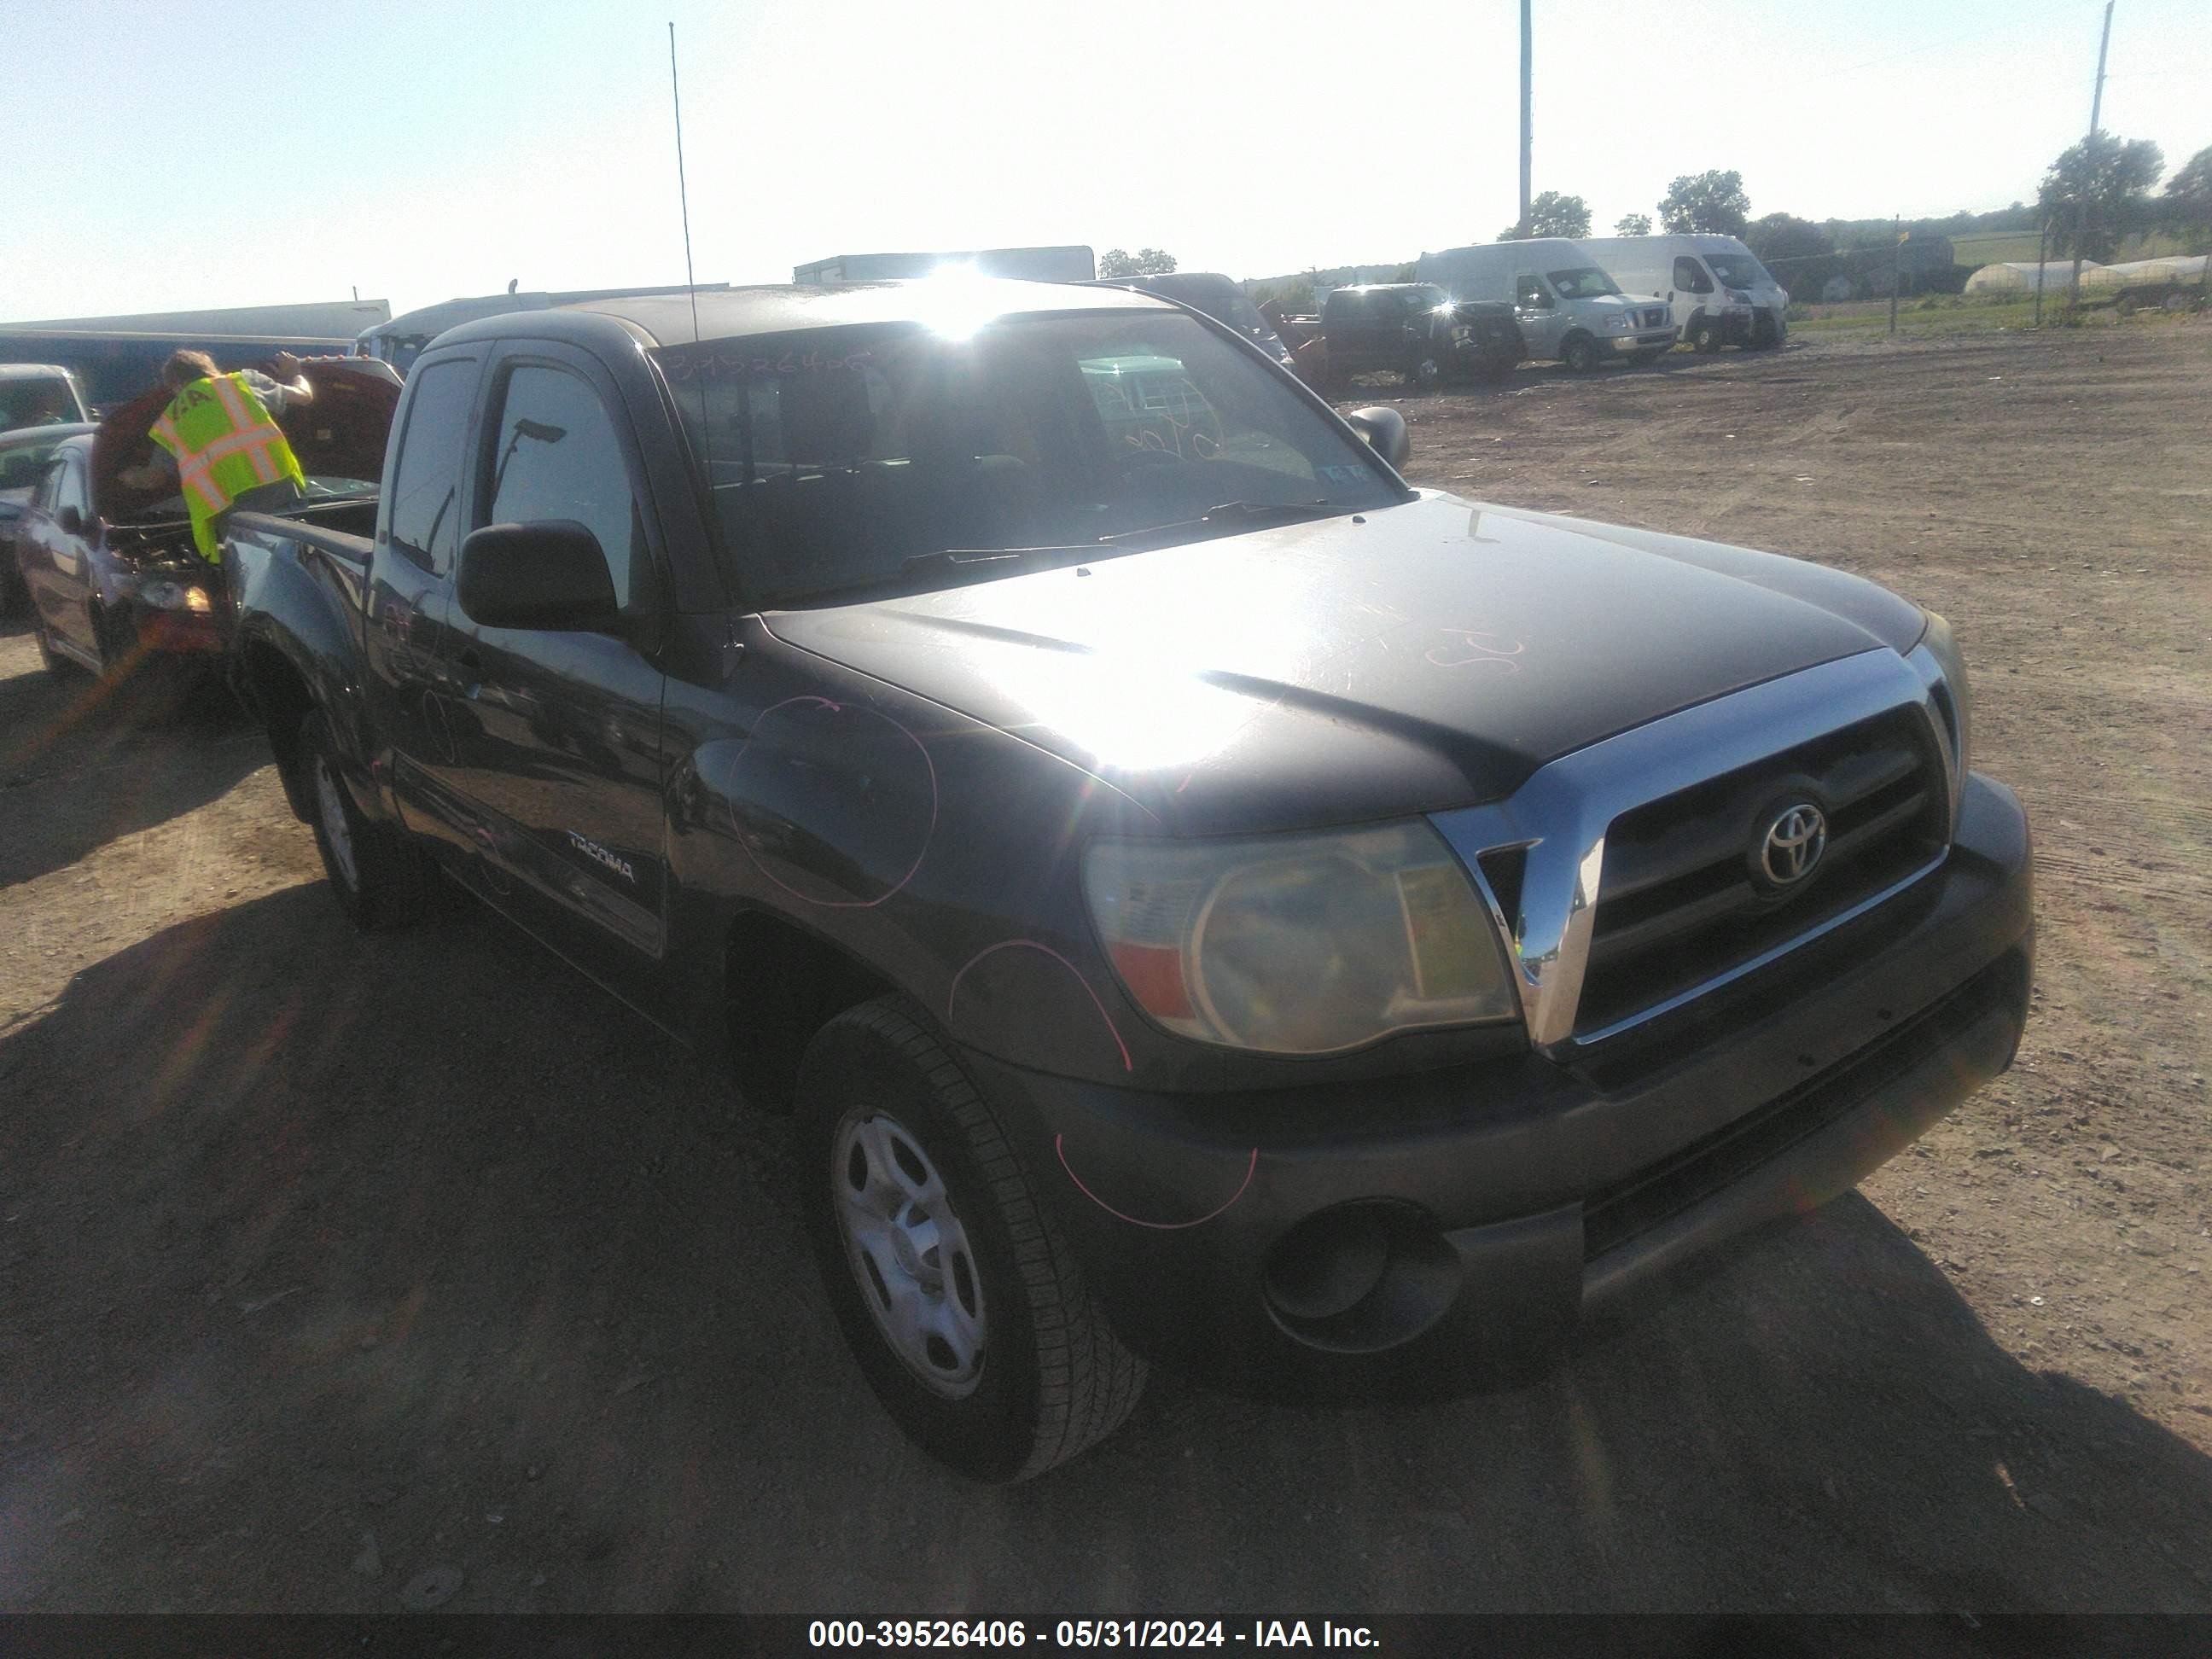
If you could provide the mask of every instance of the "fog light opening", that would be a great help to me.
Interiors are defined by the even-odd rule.
[[[1306,1346],[1340,1352],[1374,1352],[1413,1340],[1442,1316],[1459,1291],[1462,1268],[1458,1256],[1425,1212],[1401,1202],[1370,1200],[1336,1206],[1306,1218],[1285,1235],[1270,1254],[1262,1291],[1270,1316],[1285,1332]]]

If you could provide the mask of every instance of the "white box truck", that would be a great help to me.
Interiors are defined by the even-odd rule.
[[[1423,256],[1417,264],[1418,278],[1445,287],[1455,301],[1510,301],[1531,359],[1559,361],[1576,372],[1586,372],[1610,361],[1652,362],[1673,346],[1680,335],[1668,307],[1654,295],[1630,294],[1577,243],[1563,239],[1534,239],[1459,248]]]
[[[1757,349],[1778,347],[1786,337],[1787,293],[1739,239],[1717,234],[1686,234],[1620,238],[1584,239],[1580,244],[1594,259],[1632,286],[1666,296],[1681,337],[1702,351],[1714,351],[1725,343]]]

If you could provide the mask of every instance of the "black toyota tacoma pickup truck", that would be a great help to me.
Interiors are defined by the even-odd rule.
[[[441,875],[482,898],[667,1031],[726,1056],[750,1099],[796,1110],[803,1209],[847,1340],[882,1402],[921,1446],[975,1477],[1019,1479],[1082,1450],[1125,1417],[1153,1359],[1249,1387],[1456,1389],[1555,1354],[1582,1317],[1719,1242],[1842,1193],[2009,1063],[2028,1004],[2032,947],[2027,827],[2014,795],[1969,768],[1968,683],[1943,620],[1847,574],[1705,542],[1482,505],[1403,483],[1406,427],[1386,408],[1337,416],[1233,330],[1139,294],[944,283],[701,293],[642,299],[483,319],[443,334],[416,362],[394,421],[373,539],[240,514],[226,548],[239,617],[234,665],[344,908],[363,925],[401,921]]]

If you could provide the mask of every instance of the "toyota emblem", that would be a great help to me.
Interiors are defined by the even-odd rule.
[[[1768,823],[1754,854],[1758,868],[1776,889],[1791,888],[1810,875],[1824,854],[1827,836],[1826,820],[1819,805],[1802,799],[1783,807]]]

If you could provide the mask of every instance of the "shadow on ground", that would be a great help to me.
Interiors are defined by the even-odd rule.
[[[714,1077],[480,910],[389,939],[356,936],[319,888],[303,885],[173,927],[84,971],[46,1014],[0,1042],[0,1607],[394,1610],[398,1587],[433,1564],[465,1573],[453,1609],[1125,1613],[1604,1608],[2204,1609],[2212,1551],[2212,1474],[2203,1456],[2115,1401],[2008,1359],[1919,1249],[1856,1197],[1747,1253],[1579,1351],[1555,1377],[1522,1392],[1421,1408],[1297,1409],[1231,1399],[1162,1379],[1115,1440],[1057,1474],[1009,1492],[967,1486],[921,1459],[885,1424],[842,1350],[795,1224],[784,1126],[735,1105]]]
[[[69,667],[58,675],[42,670],[28,644],[29,628],[19,617],[0,629],[9,662],[27,666],[0,679],[0,814],[9,830],[0,839],[0,889],[65,867],[110,841],[153,827],[220,797],[244,775],[269,761],[268,749],[246,713],[213,681],[193,683],[149,674],[119,685]]]

